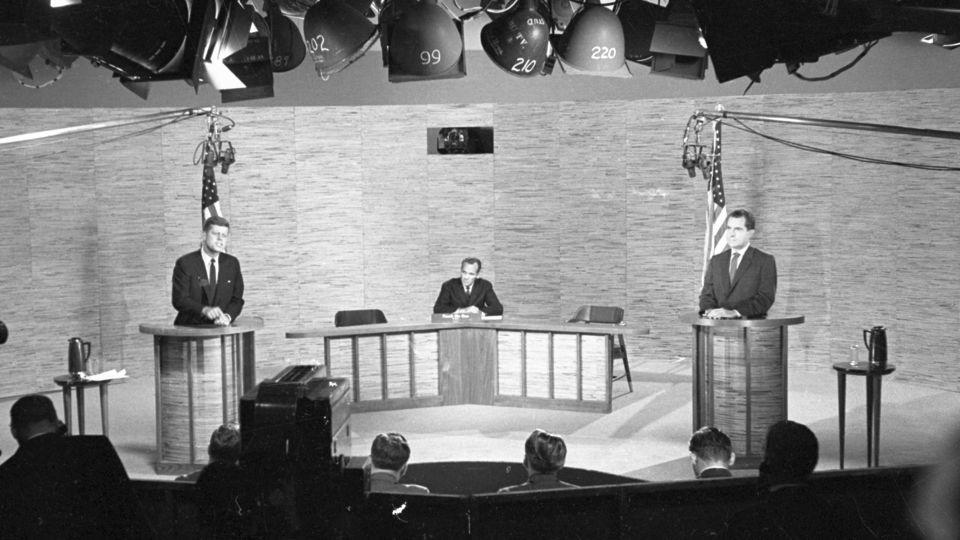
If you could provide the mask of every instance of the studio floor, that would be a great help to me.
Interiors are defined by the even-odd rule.
[[[470,405],[426,408],[356,414],[352,415],[352,456],[367,454],[372,437],[383,431],[404,432],[412,447],[411,462],[460,461],[522,461],[524,440],[531,430],[538,427],[564,436],[568,446],[567,465],[655,481],[691,479],[687,443],[692,427],[690,360],[634,365],[632,394],[623,380],[615,382],[613,411],[609,414]],[[914,383],[894,373],[883,380],[880,464],[884,466],[924,464],[935,461],[948,434],[960,426],[960,389],[950,391]],[[154,381],[151,373],[133,373],[131,378],[112,386],[109,393],[110,435],[132,479],[174,479],[156,474],[154,468],[156,441]],[[790,369],[787,401],[790,419],[809,425],[820,441],[819,471],[839,468],[837,382],[833,371],[828,366],[821,371]],[[861,377],[848,378],[847,393],[846,468],[866,466],[865,384]],[[87,433],[101,433],[99,404],[95,391],[87,390]],[[6,460],[17,448],[8,430],[0,430],[0,460]],[[0,402],[0,412],[7,423],[12,399]],[[50,395],[62,416],[62,400],[58,391]],[[753,474],[748,469],[737,474]],[[258,372],[260,378],[272,375]]]

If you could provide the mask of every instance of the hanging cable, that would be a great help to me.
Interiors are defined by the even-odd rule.
[[[761,132],[749,126],[739,119],[729,118],[727,125],[733,128],[800,150],[829,155],[858,162],[905,167],[933,171],[960,171],[960,167],[921,164],[888,160],[863,156],[836,151],[784,139]]]

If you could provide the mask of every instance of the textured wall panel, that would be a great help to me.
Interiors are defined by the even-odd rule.
[[[329,324],[338,309],[381,308],[391,321],[426,321],[441,281],[456,275],[460,258],[479,255],[510,316],[565,320],[582,302],[623,305],[628,322],[651,327],[650,337],[627,338],[636,373],[645,362],[689,357],[689,331],[676,317],[695,308],[700,278],[705,183],[701,177],[690,178],[680,165],[680,144],[686,120],[695,109],[715,106],[690,100],[647,100],[627,102],[441,105],[410,107],[233,108],[223,111],[238,121],[226,136],[237,146],[237,161],[227,174],[217,173],[223,210],[234,225],[230,250],[240,258],[247,284],[245,315],[262,315],[267,325],[257,336],[258,378],[270,376],[286,363],[318,361],[321,344],[283,338],[285,330]],[[134,330],[140,322],[173,321],[169,281],[175,259],[199,246],[201,168],[193,163],[194,150],[206,133],[205,119],[188,119],[152,132],[135,128],[0,148],[0,291],[4,298],[0,317],[11,329],[10,342],[0,348],[4,397],[52,387],[51,377],[64,371],[66,338],[75,335],[89,339],[108,367],[127,367],[134,376],[154,376],[150,339]],[[960,342],[960,283],[955,276],[960,257],[957,174],[869,164],[789,148],[726,125],[723,162],[729,204],[754,209],[760,223],[754,243],[777,257],[781,285],[772,315],[806,315],[807,323],[790,329],[790,358],[793,365],[821,372],[860,340],[861,329],[878,323],[888,327],[891,356],[900,377],[944,388],[956,388],[960,375],[955,358]],[[960,90],[926,90],[862,94],[742,96],[722,99],[729,110],[960,130],[960,122],[942,113],[960,106]],[[938,140],[748,122],[769,135],[836,150],[919,163],[950,164],[954,146]],[[7,135],[145,114],[144,110],[0,109],[0,126]],[[495,129],[495,153],[477,156],[426,155],[426,128],[491,124]],[[417,392],[436,392],[436,381],[418,374],[436,369],[435,349],[417,347]],[[517,381],[499,381],[505,394]]]

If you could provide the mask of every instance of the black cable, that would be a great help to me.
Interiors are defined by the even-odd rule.
[[[831,79],[843,72],[851,68],[864,58],[869,51],[880,41],[878,39],[863,45],[863,49],[861,53],[848,64],[827,75],[815,77],[807,77],[795,71],[791,74],[800,79],[809,82],[817,82]]]
[[[736,123],[727,123],[730,127],[744,131],[768,140],[801,150],[829,155],[860,162],[866,163],[897,166],[916,169],[934,171],[960,171],[960,167],[921,164],[895,161],[856,155],[835,151],[787,140],[760,132],[738,119],[729,119]]]

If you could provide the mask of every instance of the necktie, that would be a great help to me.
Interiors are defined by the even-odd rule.
[[[465,292],[467,296],[469,296],[471,291],[471,286],[469,286],[465,288]]]
[[[739,253],[735,252],[732,252],[730,261],[729,270],[729,274],[731,285],[733,282],[734,278],[738,265]]]
[[[217,284],[217,274],[215,262],[215,258],[210,260],[209,277],[209,281],[212,289],[215,289]]]

